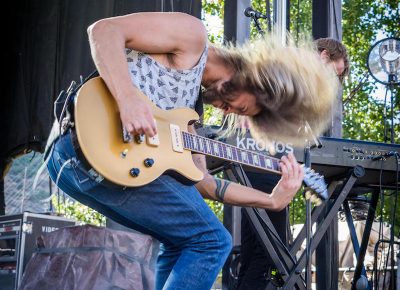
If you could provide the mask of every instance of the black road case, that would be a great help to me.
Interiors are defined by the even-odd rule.
[[[63,227],[76,225],[76,221],[62,217],[51,215],[25,212],[21,214],[0,216],[0,290],[16,290],[20,283],[25,267],[36,247],[36,239],[44,233],[48,233]]]

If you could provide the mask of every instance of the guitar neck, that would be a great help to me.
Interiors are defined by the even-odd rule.
[[[279,159],[248,150],[243,149],[208,138],[187,132],[182,132],[184,148],[193,152],[201,153],[205,155],[212,156],[217,158],[235,162],[251,167],[275,173],[281,173],[279,162]]]

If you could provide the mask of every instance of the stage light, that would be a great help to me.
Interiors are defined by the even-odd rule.
[[[394,129],[394,88],[400,84],[400,38],[389,37],[376,42],[369,51],[367,62],[368,70],[372,77],[378,82],[386,86],[383,115],[384,131],[384,141],[389,142],[389,134],[390,136],[390,144],[395,142],[394,138],[395,134]],[[387,94],[389,90],[391,91],[390,98],[390,126],[388,129],[386,108],[387,104]]]
[[[367,64],[369,72],[374,79],[380,83],[386,85],[396,85],[400,84],[400,38],[389,37],[381,40],[375,43],[371,48],[368,54]]]

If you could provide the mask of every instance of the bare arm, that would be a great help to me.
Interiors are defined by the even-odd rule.
[[[195,185],[204,198],[215,200],[219,200],[217,193],[217,186],[220,191],[225,189],[224,196],[224,203],[235,205],[264,208],[276,211],[282,210],[284,208],[289,204],[300,187],[304,176],[302,168],[297,162],[292,153],[287,157],[282,157],[281,161],[282,175],[280,180],[273,190],[271,194],[268,194],[258,190],[225,180],[220,179],[219,181],[207,172],[205,156],[200,154],[193,154],[193,159],[198,168],[202,170],[205,176],[203,180]],[[190,130],[193,134],[194,129]]]
[[[156,133],[156,129],[150,108],[142,99],[142,93],[131,82],[124,48],[130,48],[151,54],[158,60],[171,67],[183,69],[191,68],[197,63],[206,43],[206,34],[205,29],[201,21],[189,15],[181,13],[148,13],[139,13],[104,19],[92,24],[88,29],[90,47],[93,59],[98,70],[117,102],[124,127],[131,132],[143,133],[152,136]]]

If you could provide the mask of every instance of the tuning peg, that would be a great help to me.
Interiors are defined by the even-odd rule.
[[[312,203],[316,203],[319,198],[314,194],[312,194],[310,198],[310,200]]]
[[[306,200],[309,200],[312,196],[313,195],[311,190],[306,190],[305,192],[305,196]]]
[[[322,204],[322,200],[319,198],[318,198],[315,203],[316,206],[320,206]]]

